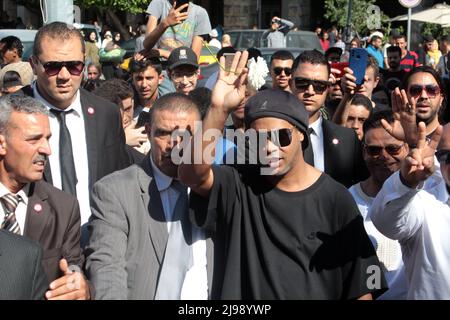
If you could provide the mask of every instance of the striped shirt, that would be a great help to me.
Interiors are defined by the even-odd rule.
[[[401,59],[400,64],[400,68],[406,72],[408,72],[412,70],[414,68],[420,66],[420,64],[418,61],[418,56],[415,52],[411,51],[407,51],[407,54]]]

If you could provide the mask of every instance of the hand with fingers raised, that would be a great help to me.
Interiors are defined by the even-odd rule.
[[[386,121],[382,119],[382,125],[387,132],[396,139],[406,142],[410,148],[415,148],[418,143],[418,128],[416,120],[416,104],[414,100],[409,98],[403,89],[396,88],[391,94],[391,100],[393,115],[394,113],[395,122],[391,125]]]
[[[187,19],[188,15],[188,11],[184,12],[181,12],[185,9],[190,5],[187,3],[183,5],[178,8],[176,8],[176,1],[175,1],[168,15],[162,22],[166,27],[171,27],[182,23]]]
[[[417,144],[414,148],[410,149],[408,156],[402,161],[400,171],[400,178],[404,184],[411,188],[415,188],[422,182],[432,175],[435,169],[434,162],[434,156],[443,131],[442,126],[439,126],[432,135],[431,140],[427,141],[426,134],[426,126],[424,122],[420,122],[418,126],[418,139]]]
[[[248,71],[246,67],[248,58],[248,51],[238,52],[235,55],[229,70],[225,70],[225,57],[221,57],[220,60],[221,67],[219,70],[219,76],[216,84],[213,90],[212,95],[211,102],[213,106],[219,108],[225,112],[230,112],[238,106],[245,97],[246,84]]]

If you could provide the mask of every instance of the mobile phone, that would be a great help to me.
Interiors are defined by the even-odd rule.
[[[236,54],[237,53],[224,53],[223,55],[225,58],[225,70],[228,71],[232,68],[231,67],[233,61]]]
[[[330,67],[333,69],[336,69],[340,71],[340,74],[336,74],[334,75],[338,78],[341,78],[344,74],[345,73],[344,69],[347,67],[349,67],[349,62],[334,62],[336,63],[331,63]]]
[[[146,123],[150,122],[150,113],[146,111],[141,111],[141,113],[139,114],[137,122],[135,127],[136,129],[139,128],[144,127]]]
[[[355,83],[358,85],[362,85],[364,81],[365,72],[367,67],[368,53],[365,49],[361,48],[354,48],[350,50],[349,66],[352,71],[356,79]]]
[[[190,0],[174,0],[172,3],[176,2],[176,6],[175,9],[179,8],[180,7],[185,4],[188,4]],[[181,11],[181,13],[187,12],[188,8],[187,6],[186,8]]]

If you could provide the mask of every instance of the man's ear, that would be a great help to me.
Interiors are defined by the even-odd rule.
[[[159,85],[163,83],[161,82],[163,82],[165,77],[163,73],[161,73],[158,78],[159,78],[158,81],[158,83]],[[170,81],[170,76],[169,79]]]
[[[0,156],[4,156],[6,153],[6,138],[4,134],[0,134]]]
[[[34,75],[38,75],[37,74],[36,70],[37,66],[35,63],[34,58],[34,56],[30,56],[29,58],[29,62],[32,68]]]

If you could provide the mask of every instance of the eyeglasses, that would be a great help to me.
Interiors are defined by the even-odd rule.
[[[60,73],[61,69],[64,67],[68,70],[71,75],[78,76],[82,73],[85,65],[84,62],[80,61],[51,61],[44,63],[42,63],[37,57],[37,60],[41,63],[44,68],[45,72],[48,76],[54,76]]]
[[[292,141],[292,132],[293,132],[292,128],[283,128],[279,129],[275,129],[268,131],[260,132],[259,131],[257,136],[258,138],[258,144],[261,144],[261,140],[265,135],[266,141],[265,139],[264,143],[268,140],[269,140],[274,144],[279,147],[286,147],[290,145]]]
[[[396,156],[399,155],[404,144],[400,145],[389,145],[384,147],[378,146],[372,146],[364,144],[364,148],[369,155],[372,156],[379,156],[384,148],[385,151],[392,156]]]
[[[440,90],[439,86],[430,84],[422,86],[423,85],[411,85],[408,90],[409,94],[413,97],[416,98],[420,96],[422,94],[423,90],[425,90],[428,96],[428,97],[433,98],[440,94]]]
[[[283,72],[283,70],[286,76],[290,76],[292,73],[292,69],[287,67],[284,68],[280,67],[274,67],[273,70],[276,76],[282,75],[280,74]]]
[[[195,71],[186,71],[182,72],[178,71],[174,71],[171,73],[171,77],[174,82],[181,82],[184,78],[185,76],[188,80],[192,80],[197,74],[197,70],[193,70]]]
[[[323,94],[326,90],[330,84],[328,81],[314,80],[309,79],[305,78],[298,77],[294,79],[295,86],[298,90],[302,92],[306,91],[309,87],[311,85],[312,85],[315,93],[319,94]]]
[[[440,150],[435,153],[435,154],[437,158],[440,163],[450,164],[450,150]]]

